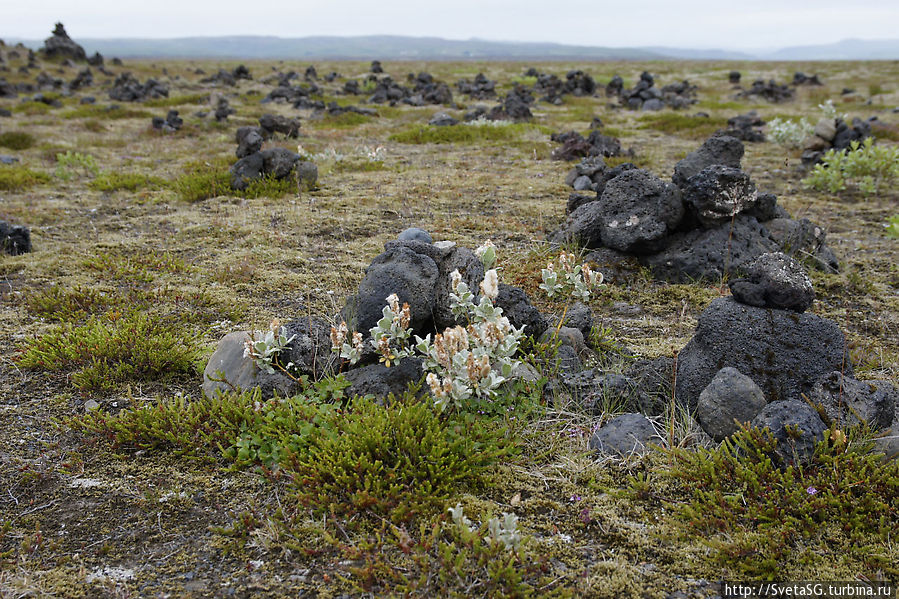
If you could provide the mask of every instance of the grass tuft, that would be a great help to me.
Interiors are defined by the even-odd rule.
[[[0,168],[0,191],[21,191],[26,190],[40,183],[46,183],[50,181],[50,176],[45,173],[35,171],[19,166],[4,166]]]
[[[19,151],[28,149],[34,146],[36,140],[34,136],[26,132],[16,131],[8,131],[6,132],[0,133],[0,146],[13,150]]]

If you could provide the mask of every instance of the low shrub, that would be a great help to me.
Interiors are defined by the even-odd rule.
[[[153,115],[150,111],[132,108],[125,108],[115,104],[106,106],[92,104],[90,105],[83,105],[68,111],[64,112],[61,116],[66,119],[85,118],[105,120],[114,120],[134,118],[141,118],[150,119]]]
[[[209,93],[198,93],[193,94],[169,97],[157,98],[144,101],[142,105],[149,107],[172,107],[187,104],[206,104],[209,100]]]
[[[866,196],[894,189],[899,177],[899,147],[874,145],[874,139],[868,138],[861,144],[853,140],[848,151],[830,150],[823,156],[822,162],[816,165],[808,177],[802,181],[805,186],[816,190],[837,193],[851,188],[856,189]]]
[[[135,173],[112,171],[110,172],[103,172],[87,185],[92,189],[104,192],[112,192],[123,190],[133,192],[142,189],[158,189],[164,187],[166,183],[162,178]]]
[[[899,515],[899,460],[883,461],[883,456],[872,451],[873,444],[867,430],[840,431],[832,426],[818,445],[810,463],[802,467],[790,466],[783,470],[774,466],[770,457],[777,443],[767,430],[752,429],[741,431],[715,449],[673,449],[670,454],[674,462],[670,475],[685,485],[686,501],[675,505],[677,520],[691,534],[698,536],[712,551],[713,560],[746,576],[773,578],[782,575],[785,563],[800,552],[806,556],[805,562],[848,555],[873,569],[883,569],[888,578],[899,575],[899,566],[887,556],[887,549],[895,534],[895,524]]]
[[[0,169],[0,191],[23,191],[41,183],[46,183],[50,181],[50,177],[45,173],[35,171],[19,166],[5,166]]]
[[[670,112],[644,116],[639,119],[641,129],[652,129],[670,135],[676,135],[690,139],[705,139],[718,130],[727,126],[727,119],[722,117],[700,117]]]
[[[195,202],[233,193],[230,184],[230,175],[228,171],[229,165],[220,160],[213,163],[203,162],[192,163],[185,166],[185,173],[172,182],[171,187],[180,199],[187,202]]]
[[[175,319],[136,311],[128,312],[110,311],[103,315],[91,317],[85,324],[76,326],[66,322],[47,333],[29,342],[16,360],[21,368],[51,371],[73,371],[71,379],[75,387],[83,391],[112,392],[124,383],[163,381],[195,371],[200,355],[198,339],[185,331],[186,327]]]
[[[16,131],[8,131],[6,132],[0,133],[0,146],[13,150],[19,151],[28,149],[34,146],[36,140],[33,135],[26,132]]]

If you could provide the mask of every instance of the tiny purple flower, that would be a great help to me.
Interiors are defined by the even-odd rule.
[[[818,490],[814,487],[813,486],[809,486],[806,490],[809,495],[813,495],[817,494]]]

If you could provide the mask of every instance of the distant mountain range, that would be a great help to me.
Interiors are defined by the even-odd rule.
[[[677,59],[700,60],[882,60],[899,59],[899,39],[877,40],[846,39],[832,44],[788,47],[772,51],[735,51],[724,49],[697,49],[658,47],[619,48],[524,42],[500,42],[475,39],[463,41],[429,37],[381,36],[278,38],[263,36],[224,36],[220,37],[192,37],[167,39],[109,38],[76,39],[90,55],[97,51],[106,56],[126,58],[310,59],[333,59],[454,60],[477,59],[546,60],[664,60]],[[7,38],[8,43],[23,42],[27,47],[39,48],[44,41]]]

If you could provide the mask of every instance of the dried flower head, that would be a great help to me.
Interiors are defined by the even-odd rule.
[[[490,269],[485,273],[484,280],[482,281],[480,286],[482,293],[492,301],[495,300],[498,295],[498,272],[494,269]]]

